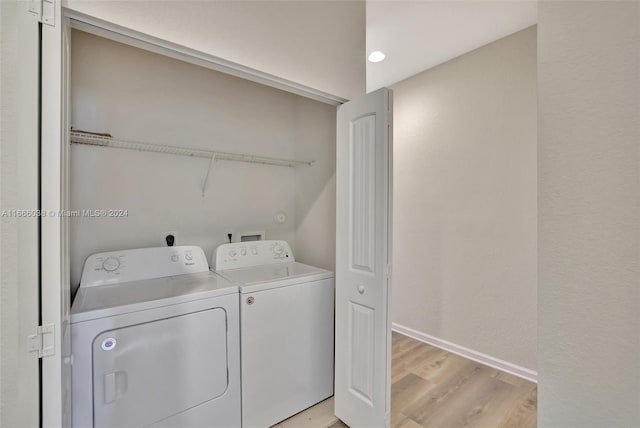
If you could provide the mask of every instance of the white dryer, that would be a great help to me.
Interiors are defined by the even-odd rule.
[[[288,244],[283,241],[253,241],[220,245],[217,249],[212,262],[215,271],[237,284],[240,288],[241,346],[242,428],[265,428],[275,424],[333,395],[334,363],[334,273],[329,271],[296,262]]]
[[[210,271],[206,257],[200,247],[185,246],[130,250],[95,254],[86,259],[79,289],[71,310],[72,358],[72,423],[75,428],[96,427],[241,427],[240,391],[238,287]]]

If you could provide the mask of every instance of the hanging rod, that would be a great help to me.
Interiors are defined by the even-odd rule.
[[[195,157],[200,157],[209,159],[233,161],[255,163],[280,166],[293,167],[305,165],[308,166],[313,165],[314,161],[301,161],[267,157],[244,154],[198,149],[187,148],[174,146],[139,142],[118,140],[110,136],[83,132],[70,131],[70,139],[71,143],[107,147],[112,147],[124,149],[177,155]]]

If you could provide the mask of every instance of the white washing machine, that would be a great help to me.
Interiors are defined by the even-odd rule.
[[[206,257],[200,247],[183,246],[131,250],[94,254],[86,260],[79,289],[71,309],[72,359],[72,422],[74,428],[96,427],[241,427],[238,287],[210,271]]]
[[[240,286],[242,412],[242,428],[265,428],[275,424],[333,395],[334,363],[334,273],[329,271],[296,262],[288,244],[283,241],[254,241],[220,245],[217,249],[212,262],[215,271]]]

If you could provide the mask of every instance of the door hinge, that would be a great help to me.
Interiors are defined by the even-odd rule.
[[[36,334],[29,335],[27,339],[28,347],[28,352],[37,352],[39,358],[55,355],[55,328],[54,324],[46,324],[48,325],[38,326]]]
[[[391,278],[392,274],[392,266],[391,264],[387,264],[386,269],[386,276],[387,278]]]
[[[29,11],[37,17],[39,21],[43,23],[51,26],[55,26],[55,0],[29,0]]]

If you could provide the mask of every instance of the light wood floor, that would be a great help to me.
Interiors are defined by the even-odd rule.
[[[392,428],[468,427],[497,428],[507,427],[520,428],[537,427],[537,388],[536,384],[420,342],[394,332],[392,354],[392,390],[391,394],[392,416]]]
[[[535,428],[537,424],[537,386],[533,383],[420,342],[394,332],[392,355],[391,428],[459,428],[464,427],[487,428]],[[339,421],[330,428],[341,428],[346,426]]]

